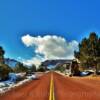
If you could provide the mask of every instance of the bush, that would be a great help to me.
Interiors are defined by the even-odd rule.
[[[8,75],[11,70],[11,69],[8,65],[4,64],[1,64],[0,67],[0,80],[4,80],[8,78]]]
[[[27,72],[28,71],[28,67],[27,67],[21,63],[17,63],[15,69],[14,67],[14,72],[18,73],[23,72]]]
[[[62,66],[58,66],[54,69],[61,72],[64,72],[66,68]]]
[[[40,67],[36,70],[40,72],[45,72],[46,71],[44,67],[42,66],[38,66]]]
[[[30,72],[36,72],[36,66],[34,64],[29,68]]]

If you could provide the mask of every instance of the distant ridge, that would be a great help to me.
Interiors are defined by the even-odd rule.
[[[14,68],[18,62],[17,60],[8,58],[5,58],[5,64],[9,65],[9,67]]]
[[[43,66],[55,65],[60,64],[67,63],[71,63],[72,61],[72,59],[56,59],[54,60],[47,60],[43,62],[42,63]]]

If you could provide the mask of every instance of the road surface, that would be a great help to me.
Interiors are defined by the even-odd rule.
[[[96,80],[90,79],[86,78],[88,79],[75,78],[65,77],[60,75],[56,73],[54,73],[54,79],[55,95],[55,100],[100,100],[100,80]]]
[[[49,96],[50,84],[51,73],[47,73],[49,74],[46,74],[42,76],[37,80],[34,80],[28,83],[24,84],[24,85],[17,88],[11,91],[10,91],[4,95],[0,97],[0,100],[49,100]]]
[[[77,78],[73,78],[65,77],[61,75],[54,72],[50,72],[46,74],[45,74],[38,79],[40,80],[33,80],[32,82],[25,84],[24,85],[17,88],[13,90],[12,90],[4,95],[0,97],[0,100],[76,100],[74,99],[79,100],[100,100],[100,80],[94,79],[87,79]]]

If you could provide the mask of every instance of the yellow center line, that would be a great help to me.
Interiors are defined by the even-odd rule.
[[[51,74],[51,78],[50,85],[50,91],[49,100],[55,100],[54,91],[54,87],[53,78],[53,74]]]

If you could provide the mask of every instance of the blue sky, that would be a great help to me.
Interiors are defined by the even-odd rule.
[[[26,34],[30,34],[32,36],[36,36],[40,35],[41,36],[45,36],[46,34],[53,35],[61,36],[65,38],[66,40],[71,41],[73,40],[80,41],[82,37],[87,36],[88,36],[89,32],[92,31],[96,31],[99,35],[100,27],[100,0],[0,0],[0,45],[3,46],[6,52],[6,55],[4,56],[17,59],[17,57],[21,57],[25,59],[29,59],[33,56],[35,55],[32,47],[28,47],[28,48],[22,43],[21,38],[23,36]]]

